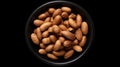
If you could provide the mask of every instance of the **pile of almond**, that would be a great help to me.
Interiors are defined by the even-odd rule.
[[[82,20],[82,16],[79,14],[72,13],[72,9],[69,7],[63,6],[65,7],[57,8],[58,9],[53,8],[49,8],[46,12],[39,15],[38,18],[37,18],[33,21],[33,25],[34,24],[36,28],[33,31],[33,33],[31,33],[31,38],[32,42],[36,45],[38,45],[39,48],[38,53],[44,55],[53,60],[56,60],[60,58],[58,57],[64,57],[62,58],[67,59],[71,57],[72,57],[72,55],[76,52],[81,52],[83,51],[83,47],[85,44],[87,40],[86,36],[88,32],[88,26],[87,22]]]

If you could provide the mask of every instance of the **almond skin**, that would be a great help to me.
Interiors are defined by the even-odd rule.
[[[38,52],[43,55],[45,55],[47,52],[46,53],[45,49],[39,49]]]
[[[80,27],[82,22],[82,18],[80,14],[77,14],[76,19],[76,23],[78,27]]]
[[[76,46],[73,46],[73,49],[77,52],[82,52],[82,48],[78,45],[74,45]]]
[[[63,31],[67,30],[67,27],[64,25],[59,25],[59,28]]]
[[[86,35],[88,32],[88,26],[87,22],[82,22],[81,27],[82,33]]]
[[[70,40],[74,40],[75,39],[75,35],[72,33],[68,31],[61,31],[62,35],[68,39]]]
[[[68,47],[71,46],[72,42],[68,40],[65,40],[63,44],[64,47]]]
[[[44,13],[42,15],[41,13],[38,17],[38,18],[43,20],[44,19],[48,16]]]
[[[63,7],[60,9],[64,12],[66,12],[70,13],[71,12],[71,8],[67,7]]]
[[[54,17],[61,14],[62,12],[63,11],[59,8],[55,10],[53,14],[53,18]]]
[[[57,57],[53,54],[48,53],[47,55],[48,57],[49,58],[53,60],[57,60],[59,58]]]
[[[55,10],[55,8],[49,8],[48,12],[51,14],[53,14]]]
[[[75,33],[75,37],[79,40],[83,39],[82,38],[82,33],[80,29],[81,28],[78,28]]]
[[[69,50],[69,51],[65,53],[64,58],[64,59],[68,59],[69,58],[73,55],[74,51],[75,50]]]
[[[38,27],[36,30],[36,34],[39,40],[43,39],[42,38],[42,36],[40,28]]]
[[[46,46],[42,43],[40,43],[40,48],[44,49]]]
[[[79,44],[82,48],[85,44],[87,40],[86,36],[83,36],[81,42]]]
[[[62,44],[65,40],[65,38],[64,37],[59,37],[59,39],[61,42]]]
[[[51,44],[49,45],[45,48],[46,52],[49,52],[53,50],[53,46],[55,45]]]
[[[44,38],[49,36],[49,32],[48,31],[44,31],[42,34],[43,39]]]
[[[57,40],[53,48],[54,51],[56,51],[60,49],[61,45],[61,41],[59,40]]]
[[[47,22],[43,23],[40,27],[40,30],[43,31],[44,31],[49,28],[52,24],[51,22]]]
[[[53,51],[53,54],[56,56],[64,56],[65,52],[66,51],[62,50],[60,51]]]
[[[32,33],[31,36],[31,40],[32,40],[34,44],[39,45],[39,40],[36,34],[34,33]]]
[[[43,44],[49,44],[51,42],[50,38],[43,38],[42,41]]]
[[[59,15],[58,15],[54,18],[53,23],[53,25],[56,25],[61,23],[62,17]]]
[[[52,42],[54,43],[58,40],[57,39],[54,35],[50,35],[49,37]]]
[[[75,28],[76,30],[77,26],[77,25],[73,19],[69,18],[69,20],[68,20],[71,27]]]
[[[33,22],[35,26],[39,26],[44,23],[42,22],[44,21],[37,19],[35,20],[33,21],[35,22]]]

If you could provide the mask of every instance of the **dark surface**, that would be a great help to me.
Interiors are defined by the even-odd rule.
[[[42,64],[43,66],[49,66],[49,65],[44,64],[44,63],[38,60],[38,58],[35,57],[35,56],[33,56],[33,54],[29,51],[28,46],[27,47],[26,40],[25,40],[25,25],[28,19],[31,14],[39,6],[47,2],[46,0],[42,0],[40,1],[40,0],[32,0],[32,1],[21,1],[21,0],[20,1],[14,1],[14,2],[9,3],[8,7],[5,8],[6,9],[6,14],[7,16],[5,16],[5,19],[9,21],[8,24],[6,25],[6,28],[8,26],[9,28],[7,30],[10,30],[9,35],[8,35],[8,33],[7,33],[8,36],[9,36],[7,40],[9,40],[9,39],[11,40],[10,42],[9,41],[7,45],[5,45],[6,49],[3,49],[6,50],[6,52],[5,51],[3,55],[5,56],[5,60],[7,60],[7,61],[5,61],[5,63],[10,63],[10,65],[15,66],[17,65],[17,66],[24,66],[24,65],[27,65],[27,66],[39,66],[42,67]],[[106,31],[108,28],[106,29],[106,26],[105,25],[103,25],[103,23],[105,24],[105,21],[104,22],[103,21],[101,21],[101,18],[102,20],[105,20],[104,14],[107,14],[107,12],[103,11],[103,7],[106,8],[106,6],[103,6],[104,4],[103,2],[97,1],[95,0],[94,2],[93,0],[81,0],[79,1],[80,0],[70,1],[75,3],[81,6],[89,13],[94,23],[94,26],[95,26],[95,38],[94,41],[89,51],[87,52],[87,54],[81,58],[82,59],[74,64],[72,64],[71,66],[85,66],[85,65],[88,65],[88,66],[103,65],[107,63],[108,60],[109,60],[108,56],[105,55],[108,54],[108,52],[104,50],[106,50],[106,45],[107,43],[106,43],[106,38],[103,37],[106,36],[107,37],[107,35],[108,33],[102,33],[103,31],[102,30]],[[6,9],[6,8],[9,8],[9,9]],[[101,36],[101,35],[104,35],[104,36]],[[101,38],[103,38],[102,41]],[[7,43],[6,41],[5,43]]]

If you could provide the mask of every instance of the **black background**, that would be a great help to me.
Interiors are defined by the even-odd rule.
[[[33,55],[29,50],[26,43],[25,36],[25,26],[28,19],[31,14],[36,8],[45,3],[49,1],[43,0],[32,0],[26,1],[19,0],[11,2],[10,3],[7,1],[9,3],[7,7],[3,9],[6,11],[6,15],[4,17],[5,20],[3,21],[9,22],[6,24],[5,22],[6,27],[9,27],[4,31],[11,31],[8,33],[10,34],[6,33],[8,35],[7,38],[8,41],[10,40],[10,42],[6,42],[3,42],[8,44],[6,45],[5,46],[4,52],[5,51],[3,55],[4,55],[6,61],[3,62],[7,63],[11,63],[10,65],[14,66],[18,65],[25,66],[23,65],[36,66],[50,66],[45,64],[39,60],[34,56]],[[85,9],[90,15],[94,23],[95,29],[95,37],[93,42],[90,48],[90,49],[86,55],[81,58],[81,60],[74,64],[71,65],[74,66],[78,66],[87,65],[92,66],[108,64],[110,63],[106,63],[110,60],[106,54],[110,53],[108,52],[109,50],[106,51],[106,39],[104,38],[104,34],[106,37],[108,36],[107,33],[102,33],[103,31],[109,29],[104,25],[106,21],[102,21],[106,19],[104,14],[106,14],[108,13],[104,10],[103,9],[108,7],[106,6],[102,6],[105,4],[104,1],[90,0],[74,0],[70,2],[73,2],[79,5]],[[6,9],[7,8],[9,9]],[[9,21],[6,21],[7,20]]]

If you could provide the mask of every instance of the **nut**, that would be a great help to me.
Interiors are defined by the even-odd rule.
[[[85,36],[88,32],[88,26],[87,22],[82,22],[81,29],[84,35],[85,33]]]

